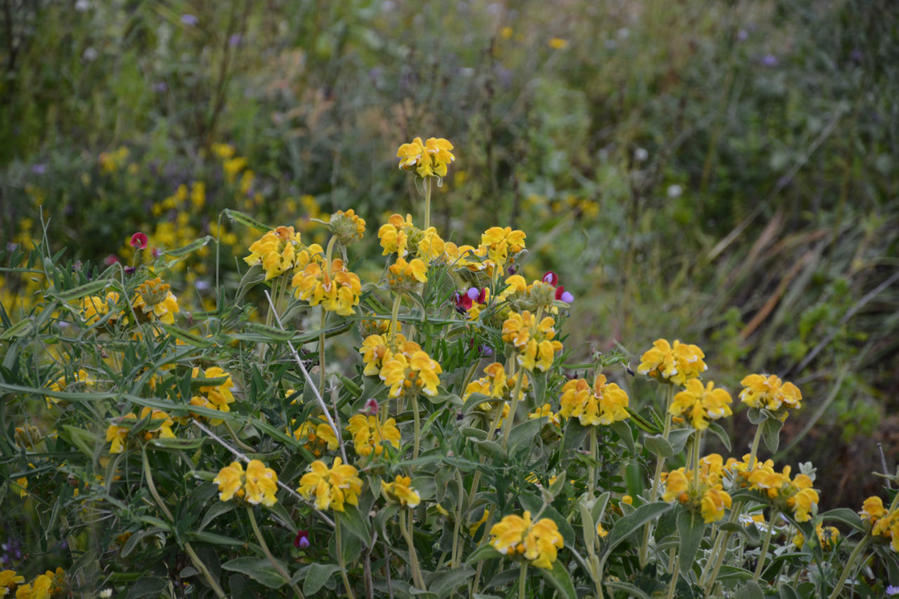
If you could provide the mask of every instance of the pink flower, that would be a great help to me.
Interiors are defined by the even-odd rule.
[[[110,266],[114,264],[119,262],[119,258],[114,254],[109,254],[104,260],[104,264],[108,266]]]
[[[146,248],[148,244],[148,239],[147,235],[141,232],[136,232],[131,236],[130,243],[131,247],[138,248],[136,249],[142,250]]]
[[[558,286],[558,276],[553,271],[549,271],[543,276],[542,281],[554,287]]]

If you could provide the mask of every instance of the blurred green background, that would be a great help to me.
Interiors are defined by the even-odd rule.
[[[42,237],[81,269],[110,259],[133,260],[126,242],[135,230],[145,231],[153,247],[177,247],[207,233],[222,237],[219,268],[233,277],[254,233],[221,221],[222,208],[240,209],[269,224],[292,224],[313,238],[323,233],[308,219],[352,207],[369,221],[369,247],[355,258],[355,270],[378,272],[375,232],[387,213],[416,210],[410,179],[396,168],[395,149],[413,136],[450,138],[458,158],[435,198],[435,222],[446,239],[476,244],[481,231],[492,225],[521,227],[529,236],[525,274],[535,277],[552,268],[575,297],[566,345],[579,359],[620,346],[636,358],[656,337],[678,338],[704,347],[714,379],[736,393],[743,374],[773,372],[797,383],[806,398],[804,410],[786,423],[779,462],[815,461],[823,506],[858,504],[881,485],[871,471],[894,468],[899,454],[899,101],[899,13],[891,0],[702,1],[698,0],[459,2],[228,0],[0,0],[0,230],[7,254]],[[210,306],[214,250],[188,261],[174,287],[193,310]],[[43,282],[7,276],[0,279],[0,302],[13,316],[31,310]],[[739,449],[747,446],[751,427],[740,409],[730,425]]]

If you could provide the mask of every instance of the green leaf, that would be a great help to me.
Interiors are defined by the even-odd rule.
[[[339,524],[343,526],[345,530],[360,540],[362,544],[368,546],[371,542],[371,530],[370,523],[367,518],[363,516],[359,509],[356,506],[346,505],[344,512],[335,512],[335,516]]]
[[[281,576],[270,562],[266,558],[240,557],[231,560],[222,564],[222,568],[229,571],[238,572],[246,575],[263,585],[272,589],[278,589],[288,582]]]
[[[205,440],[202,438],[187,439],[179,438],[155,438],[150,441],[151,445],[164,449],[179,450],[191,450],[196,449],[202,446]]]
[[[198,239],[197,239],[190,243],[177,249],[162,252],[164,256],[179,257],[187,256],[205,246],[209,243],[215,240],[212,236],[208,235]]]
[[[719,582],[736,582],[749,580],[753,577],[753,573],[748,570],[739,567],[727,565],[722,565],[716,580]]]
[[[613,526],[605,540],[603,554],[608,555],[616,547],[640,529],[648,522],[652,521],[671,508],[670,504],[663,502],[656,502],[643,505],[634,510],[633,512],[619,519]]]
[[[204,531],[188,531],[186,534],[187,539],[191,541],[196,541],[213,545],[231,546],[238,547],[246,547],[248,542],[231,537]]]
[[[69,290],[56,293],[51,289],[48,294],[54,296],[64,302],[70,301],[99,292],[111,286],[115,286],[115,282],[109,279],[99,279]]]
[[[510,433],[509,443],[510,453],[514,453],[517,448],[523,444],[531,444],[535,436],[537,436],[545,423],[543,419],[535,419],[526,421],[514,427]]]
[[[777,451],[779,444],[779,434],[783,424],[783,422],[776,418],[769,418],[761,425],[762,429],[762,438],[766,446],[772,454]]]
[[[322,564],[314,563],[305,569],[305,576],[302,589],[304,595],[313,595],[321,589],[333,575],[340,571],[340,566],[333,564]]]
[[[506,461],[507,457],[507,453],[502,448],[500,444],[491,440],[481,440],[470,438],[471,442],[475,445],[475,449],[479,455],[501,461]]]
[[[468,583],[474,573],[474,569],[467,565],[463,565],[447,571],[429,583],[428,590],[436,595],[441,599],[448,597],[459,587]]]
[[[636,449],[633,437],[632,430],[626,421],[617,421],[612,423],[609,427],[624,443],[630,454],[636,453]]]
[[[67,441],[76,447],[84,454],[92,458],[94,454],[94,449],[98,441],[98,437],[88,431],[69,425],[62,425],[60,431],[60,436]]]
[[[679,568],[681,572],[686,574],[692,567],[695,555],[702,540],[705,529],[705,524],[701,515],[695,513],[683,507],[678,510],[677,519],[677,526],[679,542],[678,553],[678,558]]]
[[[758,583],[752,580],[747,581],[734,592],[734,599],[765,599],[764,592]]]
[[[633,584],[621,581],[604,581],[604,586],[610,589],[626,591],[629,597],[636,597],[640,599],[651,599],[650,595],[643,590]]]
[[[669,432],[669,437],[668,439],[675,454],[682,452],[689,438],[694,431],[692,428],[684,428],[680,429],[676,429]]]
[[[162,323],[160,326],[170,335],[192,346],[202,348],[209,348],[216,347],[217,344],[200,336],[175,326]]]
[[[147,576],[141,578],[129,588],[125,599],[140,599],[146,597],[158,597],[165,592],[168,586],[168,580],[164,578]]]
[[[729,436],[723,427],[716,422],[710,421],[708,429],[711,432],[722,442],[728,452],[732,452],[732,444]]]
[[[224,209],[222,214],[231,220],[252,228],[256,229],[261,232],[266,232],[275,228],[265,224],[242,212],[231,209]]]
[[[537,568],[542,575],[554,586],[563,598],[568,599],[577,599],[577,594],[569,573],[561,561],[557,559],[552,565],[552,569]]]
[[[866,530],[863,522],[856,512],[848,508],[836,508],[820,514],[821,520],[832,520],[840,522],[862,532]]]
[[[4,331],[0,336],[0,340],[6,341],[15,337],[24,337],[30,335],[34,330],[33,320],[29,318],[24,318]]]
[[[663,435],[646,435],[644,438],[644,447],[657,456],[667,458],[674,456],[674,449],[669,441],[664,438]]]
[[[502,557],[504,556],[488,543],[480,547],[471,554],[465,561],[465,563],[470,564],[489,559],[493,559]]]
[[[778,590],[780,599],[801,599],[797,591],[790,586],[786,584],[782,584]]]

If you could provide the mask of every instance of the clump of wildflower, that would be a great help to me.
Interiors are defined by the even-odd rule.
[[[305,441],[305,448],[309,451],[316,457],[320,457],[325,449],[332,451],[336,450],[339,446],[339,442],[330,425],[321,415],[317,420],[307,420],[304,422],[292,432],[294,438],[300,441]]]
[[[348,270],[343,260],[338,258],[332,260],[331,265],[323,264],[318,261],[310,262],[305,268],[294,275],[292,282],[295,296],[307,302],[313,306],[321,304],[324,309],[344,316],[353,315],[361,293],[361,282],[357,275]]]
[[[645,352],[638,367],[638,372],[664,381],[682,385],[689,379],[696,378],[708,368],[703,359],[705,355],[697,345],[684,344],[676,340],[671,345],[666,339],[658,339],[653,343],[653,347]]]
[[[679,416],[683,415],[688,418],[695,429],[702,430],[708,428],[709,419],[716,420],[732,414],[730,406],[732,399],[729,393],[720,387],[716,389],[711,381],[705,385],[699,380],[694,378],[686,381],[686,389],[676,394],[669,408],[670,415]]]
[[[515,389],[518,385],[518,379],[522,377],[518,400],[523,400],[530,383],[529,377],[525,371],[519,371],[510,377],[506,374],[503,364],[495,361],[484,368],[485,376],[470,382],[464,391],[462,399],[466,403],[473,394],[480,394],[499,401],[484,401],[478,404],[477,409],[486,412],[496,409],[498,405],[502,407],[498,422],[502,422],[508,416],[510,408],[507,402],[511,400]]]
[[[574,379],[567,382],[562,389],[561,405],[560,414],[566,418],[576,417],[582,426],[608,425],[629,418],[627,410],[629,399],[626,392],[614,383],[608,383],[604,374],[597,374],[591,388],[585,379]]]
[[[556,352],[562,351],[562,344],[555,339],[554,321],[552,317],[546,316],[538,323],[535,316],[527,310],[520,313],[514,312],[504,321],[502,329],[502,339],[514,347],[518,364],[531,372],[536,368],[542,371],[548,370],[552,364]]]
[[[491,528],[490,533],[492,537],[490,543],[496,550],[505,555],[522,555],[535,566],[546,569],[552,568],[552,564],[556,559],[558,550],[564,546],[563,538],[559,532],[557,524],[549,518],[544,518],[532,523],[530,511],[524,511],[523,516],[511,515],[506,516]]]
[[[332,235],[336,236],[338,240],[342,245],[346,246],[358,239],[362,239],[366,226],[365,220],[358,216],[352,208],[346,211],[340,210],[331,215],[328,224]]]
[[[15,590],[16,586],[19,585],[24,584],[25,580],[23,576],[19,575],[13,570],[8,569],[0,571],[0,596],[4,596]]]
[[[206,379],[212,381],[212,384],[201,384],[198,390],[199,394],[191,397],[190,404],[223,412],[230,412],[230,404],[234,402],[234,397],[232,391],[234,384],[231,375],[220,367],[215,366],[206,369],[202,373],[199,367],[192,368],[192,377],[196,379]],[[221,421],[212,421],[215,425]],[[222,382],[214,382],[220,380]]]
[[[379,228],[378,235],[383,255],[395,254],[398,259],[405,259],[411,262],[416,258],[427,266],[433,261],[444,258],[446,244],[437,232],[436,227],[429,227],[423,230],[414,225],[410,214],[404,217],[399,214],[392,214],[386,223]]]
[[[457,246],[454,242],[445,242],[444,251],[445,260],[451,268],[473,272],[478,272],[486,269],[487,266],[479,256],[479,250],[470,245]]]
[[[260,265],[266,272],[266,281],[281,275],[295,268],[303,268],[312,261],[313,257],[324,253],[320,245],[314,244],[307,247],[301,241],[301,233],[295,232],[293,226],[280,226],[275,229],[267,232],[250,246],[250,254],[243,259],[249,266]]]
[[[321,461],[317,460],[310,465],[310,471],[301,478],[300,486],[297,490],[300,494],[308,499],[315,495],[315,507],[321,511],[330,508],[343,513],[345,504],[358,505],[358,497],[362,489],[362,480],[357,476],[358,470],[351,465],[342,463],[341,457],[335,457],[330,469]]]
[[[52,596],[63,592],[66,585],[66,575],[62,568],[57,568],[56,571],[47,570],[44,574],[37,575],[33,580],[26,584],[22,584],[24,578],[20,576],[15,576],[15,572],[9,571],[3,572],[12,572],[12,579],[9,585],[2,585],[2,579],[3,573],[0,573],[0,596],[3,596],[10,592],[13,584],[17,584],[15,599],[47,599]]]
[[[820,521],[816,526],[815,530],[819,545],[825,550],[833,548],[839,540],[840,534],[839,530],[833,526],[824,527]],[[805,536],[800,532],[794,536],[793,541],[794,546],[798,549],[802,547],[805,543]]]
[[[863,508],[860,512],[860,517],[870,525],[870,532],[873,537],[882,537],[886,539],[890,539],[892,551],[899,552],[899,509],[887,510],[883,505],[881,498],[876,496],[866,498],[863,504]]]
[[[439,374],[443,372],[440,364],[428,356],[417,343],[408,340],[398,332],[390,342],[381,335],[371,335],[364,340],[361,350],[365,364],[364,374],[371,376],[376,374],[390,388],[389,397],[398,397],[401,392],[409,394],[421,392],[429,396],[436,395],[439,382]]]
[[[76,384],[80,384],[84,386],[88,386],[94,384],[95,382],[88,372],[83,369],[79,369],[70,375],[62,375],[52,382],[48,387],[52,391],[61,392]],[[58,399],[50,396],[45,396],[45,400],[49,409],[51,405],[60,403]]]
[[[414,169],[420,177],[442,177],[446,176],[448,165],[455,161],[455,157],[452,153],[453,147],[452,143],[443,138],[429,138],[423,143],[420,137],[416,137],[409,143],[404,143],[398,148],[397,156],[400,160],[398,165],[400,169],[409,170]]]
[[[411,478],[406,476],[397,475],[393,483],[387,483],[382,480],[381,485],[382,491],[388,498],[396,501],[402,505],[410,508],[414,508],[418,506],[420,502],[420,495],[411,485]]]
[[[751,489],[759,491],[770,500],[777,509],[784,512],[792,512],[797,522],[804,522],[811,519],[811,514],[817,507],[819,496],[813,487],[813,481],[808,475],[801,473],[790,479],[791,470],[790,466],[785,466],[782,472],[778,472],[772,468],[757,468],[753,470],[748,479]]]
[[[228,501],[235,497],[241,498],[254,505],[262,504],[269,508],[276,503],[277,482],[278,478],[273,469],[267,467],[260,460],[251,460],[247,465],[246,472],[239,462],[235,461],[221,469],[213,481],[219,488],[219,496],[221,501]]]
[[[140,420],[148,420],[157,424],[151,424],[142,430],[142,438],[147,441],[156,438],[176,438],[171,428],[174,423],[170,415],[164,411],[148,407],[141,409]],[[137,422],[138,418],[134,413],[130,412],[109,425],[106,431],[106,441],[110,443],[110,453],[114,454],[122,452],[131,430]]]
[[[515,260],[515,256],[524,250],[526,246],[525,242],[526,234],[520,230],[513,230],[509,227],[491,227],[482,234],[479,252],[487,255],[486,268],[491,275],[496,269],[501,271]]]
[[[453,297],[453,301],[457,311],[461,314],[466,315],[469,320],[476,320],[483,309],[485,309],[490,297],[490,290],[486,287],[480,289],[476,287],[472,287],[460,292],[456,292]]]
[[[177,298],[170,290],[170,286],[158,277],[141,283],[137,288],[132,304],[133,309],[150,321],[157,320],[165,324],[174,324],[174,314],[180,311]]]
[[[547,419],[549,423],[555,426],[559,426],[561,423],[560,413],[554,413],[550,404],[545,402],[542,406],[533,411],[528,414],[528,419],[531,420],[545,418]]]
[[[762,470],[768,472],[773,472],[774,468],[774,462],[770,459],[763,461],[755,459],[751,469],[749,462],[751,457],[750,454],[744,454],[741,461],[732,457],[727,460],[724,466],[725,470],[733,475],[736,486],[743,488],[748,488],[751,486],[750,479],[753,473],[757,470]]]
[[[423,283],[427,281],[427,273],[428,267],[421,259],[415,258],[408,262],[403,257],[398,257],[394,263],[388,267],[388,283],[393,289],[398,290],[414,289],[416,283]]]
[[[383,443],[388,442],[395,448],[399,449],[401,437],[400,433],[396,426],[395,419],[391,417],[382,423],[376,415],[356,414],[349,419],[347,429],[353,436],[355,452],[361,456],[369,456],[373,454],[379,457],[383,452]]]
[[[89,296],[81,299],[79,312],[81,317],[88,326],[92,325],[108,314],[110,314],[110,309],[118,304],[120,297],[119,293],[114,291],[108,291],[105,297],[95,296]],[[117,320],[122,314],[118,312],[112,312],[108,319],[113,321]]]
[[[716,522],[723,518],[725,510],[730,508],[732,504],[731,496],[724,490],[722,485],[723,463],[721,456],[717,454],[711,454],[700,459],[699,474],[695,475],[693,471],[680,468],[661,475],[665,485],[665,492],[662,498],[666,501],[677,501],[686,506],[692,511],[701,515],[706,523]]]
[[[743,389],[738,396],[742,402],[751,408],[760,409],[766,409],[772,412],[781,420],[785,420],[790,409],[796,410],[801,407],[802,396],[800,391],[792,382],[784,382],[775,375],[767,375],[753,374],[745,377],[741,382]]]

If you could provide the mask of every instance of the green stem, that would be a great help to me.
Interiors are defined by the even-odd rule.
[[[515,414],[519,403],[521,391],[526,374],[526,370],[522,368],[518,375],[512,397],[512,402],[509,415],[503,427],[503,440],[502,447],[505,451],[507,447]]]
[[[424,225],[423,230],[427,230],[430,226],[430,210],[432,186],[431,183],[431,177],[426,177],[424,183],[425,208],[424,219]]]
[[[413,456],[413,460],[417,458],[419,454],[421,433],[420,428],[420,422],[419,405],[417,397],[419,395],[415,392],[412,396],[413,419],[414,429]]]
[[[671,574],[671,578],[666,597],[669,599],[673,599],[677,584],[679,573],[678,575],[677,552],[677,546],[671,548],[670,553],[668,570]]]
[[[589,438],[591,462],[588,469],[588,490],[591,497],[593,497],[596,484],[596,478],[595,473],[596,469],[595,465],[597,460],[598,446],[596,426],[591,426],[589,430]]]
[[[252,529],[259,543],[262,550],[266,557],[272,565],[285,580],[298,598],[303,599],[303,595],[301,591],[292,580],[290,576],[283,566],[272,554],[266,543],[256,520],[253,507],[247,506],[247,511]]]
[[[754,469],[755,463],[757,457],[757,453],[762,433],[762,423],[757,426],[756,430],[751,446],[750,451],[750,455],[748,463],[748,471],[752,471]]]
[[[699,489],[699,480],[700,458],[702,430],[698,430],[694,432],[692,456],[692,465],[694,476],[694,487]]]
[[[526,578],[528,566],[528,562],[524,562],[521,566],[520,570],[518,595],[518,599],[525,599],[526,583]]]
[[[409,509],[400,512],[399,517],[401,532],[406,541],[409,552],[409,559],[414,583],[419,589],[423,590],[427,589],[421,572],[417,554],[414,543],[412,511],[410,507]]]
[[[716,577],[721,565],[728,541],[733,533],[730,531],[719,530],[708,559],[701,573],[699,580],[699,585],[704,586],[707,580],[712,580]],[[731,511],[728,522],[733,523],[737,522],[742,509],[743,501],[738,501]],[[710,573],[712,574],[712,579],[707,579]]]
[[[839,596],[843,586],[850,573],[855,568],[857,560],[873,537],[867,534],[856,546],[850,555],[837,583],[828,599],[835,599]]]
[[[401,302],[401,293],[395,293],[392,308],[390,328],[389,327],[388,336],[389,340],[394,340],[397,331],[399,310]]]
[[[335,541],[338,560],[338,564],[340,568],[341,577],[346,591],[346,596],[350,599],[355,599],[354,593],[350,585],[347,573],[346,566],[342,550],[342,539],[341,530],[342,526],[338,520],[335,527]]]
[[[465,495],[464,484],[459,470],[455,470],[455,478],[458,488],[458,495],[453,533],[451,556],[450,564],[451,568],[458,568],[457,556],[459,537],[461,527],[462,519],[463,502]]]
[[[779,515],[778,511],[772,509],[770,519],[768,523],[768,529],[760,553],[755,571],[753,577],[753,581],[757,582],[760,577],[763,570],[768,551],[775,526],[776,520]]]
[[[665,458],[658,455],[655,470],[651,485],[650,498],[650,504],[657,500],[660,490],[660,480],[665,464]],[[671,383],[666,390],[665,413],[665,422],[663,432],[663,438],[667,441],[670,434],[671,424],[671,415],[669,410],[673,395],[674,386]],[[645,567],[646,563],[649,540],[652,532],[652,523],[648,522],[644,527],[644,532],[642,541],[638,556],[641,567]]]
[[[323,305],[321,308],[319,343],[319,387],[320,393],[323,397],[325,393],[326,371],[325,342],[325,330],[327,313]]]

